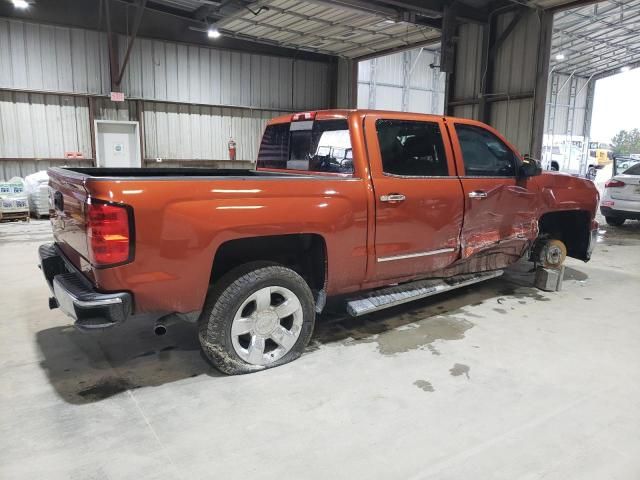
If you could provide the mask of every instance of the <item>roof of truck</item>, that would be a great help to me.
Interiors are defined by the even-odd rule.
[[[310,110],[282,115],[269,120],[268,124],[289,123],[294,115],[301,115],[309,113],[315,114],[315,119],[320,120],[336,119],[347,118],[350,113],[359,113],[364,115],[369,114],[394,114],[392,115],[404,114],[410,116],[418,116],[421,118],[427,117],[440,118],[455,118],[442,115],[418,113],[416,112],[403,112],[383,110],[361,109],[329,109],[325,110]]]

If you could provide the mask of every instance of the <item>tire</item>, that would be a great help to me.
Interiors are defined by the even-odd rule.
[[[567,250],[565,245],[561,240],[555,239],[550,239],[545,242],[541,249],[540,260],[543,266],[547,268],[559,268],[564,262],[567,255]]]
[[[618,217],[606,216],[605,219],[607,224],[613,226],[622,226],[625,222],[625,218]]]
[[[253,262],[239,267],[225,274],[209,292],[199,320],[199,338],[202,350],[207,359],[220,371],[230,375],[250,373],[288,363],[300,357],[312,336],[315,320],[315,309],[313,295],[305,280],[293,270],[277,264],[262,262]]]

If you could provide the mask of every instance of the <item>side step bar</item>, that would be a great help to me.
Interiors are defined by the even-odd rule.
[[[347,311],[351,316],[356,317],[412,301],[441,293],[501,276],[504,272],[501,270],[475,274],[466,274],[444,279],[435,279],[421,280],[373,291],[348,300],[347,305]]]

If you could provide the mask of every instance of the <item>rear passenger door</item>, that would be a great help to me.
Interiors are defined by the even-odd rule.
[[[528,243],[536,238],[538,213],[537,206],[538,190],[535,183],[525,178],[520,180],[517,175],[521,162],[517,153],[497,132],[478,122],[455,122],[449,126],[456,155],[457,165],[464,193],[465,211],[461,238],[462,248],[462,258],[483,254],[511,255],[515,258],[521,255]]]
[[[457,177],[450,142],[442,138],[446,131],[442,118],[425,116],[424,120],[416,121],[416,115],[399,114],[368,115],[365,120],[365,132],[375,199],[375,259],[369,280],[399,279],[403,277],[416,276],[444,268],[454,262],[459,257],[459,237],[462,224],[463,202],[461,185]]]

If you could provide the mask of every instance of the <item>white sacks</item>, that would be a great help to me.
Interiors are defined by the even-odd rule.
[[[28,203],[29,209],[32,215],[38,218],[42,217],[44,215],[49,215],[50,206],[49,193],[49,188],[48,184],[49,178],[46,171],[43,170],[27,176],[25,179],[25,191],[28,196]]]
[[[28,199],[23,179],[19,177],[14,177],[8,181],[0,181],[0,218],[7,219],[24,219],[29,217]]]

